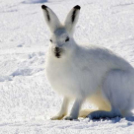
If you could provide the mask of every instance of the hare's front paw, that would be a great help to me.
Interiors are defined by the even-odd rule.
[[[60,120],[66,115],[57,115],[53,117],[52,116],[51,120]]]
[[[73,120],[78,121],[78,119],[71,116],[67,116],[66,118],[65,116],[65,120],[69,120],[72,121]]]
[[[73,117],[69,116],[68,116],[64,118],[66,119],[64,120],[73,120]]]

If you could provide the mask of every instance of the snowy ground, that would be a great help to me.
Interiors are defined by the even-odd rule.
[[[62,98],[51,89],[46,80],[44,71],[45,55],[49,40],[49,32],[44,20],[40,6],[44,3],[53,9],[57,14],[61,20],[64,20],[67,13],[73,6],[78,4],[82,7],[79,21],[76,28],[75,37],[78,42],[96,44],[107,47],[120,55],[130,62],[134,67],[134,0],[69,0],[0,0],[0,134],[68,134],[72,133],[75,134],[100,133],[111,134],[115,133],[128,134],[134,134],[134,122],[123,119],[116,118],[112,120],[98,121],[94,121],[87,119],[81,119],[78,121],[52,121],[48,118],[57,113],[60,107]]]

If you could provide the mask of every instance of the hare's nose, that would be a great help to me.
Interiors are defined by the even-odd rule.
[[[54,52],[56,57],[58,58],[62,57],[61,56],[62,49],[59,47],[55,47]]]
[[[55,47],[55,52],[59,53],[61,50],[61,48],[57,47]]]

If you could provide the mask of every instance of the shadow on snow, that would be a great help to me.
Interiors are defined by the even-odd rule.
[[[31,4],[44,3],[48,1],[49,0],[26,0],[21,3],[27,4]]]

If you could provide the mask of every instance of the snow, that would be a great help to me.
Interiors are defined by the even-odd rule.
[[[99,120],[93,121],[87,118],[74,121],[51,121],[49,118],[58,112],[62,101],[62,97],[52,90],[48,84],[45,75],[45,56],[48,45],[50,34],[43,17],[42,11],[40,7],[43,3],[50,7],[55,11],[59,18],[63,21],[66,15],[72,7],[78,4],[82,7],[79,21],[76,27],[75,34],[74,36],[77,42],[95,44],[106,47],[125,58],[127,60],[134,66],[134,14],[133,16],[134,8],[134,0],[87,0],[16,0],[0,0],[0,72],[0,134],[56,134],[77,133],[82,134],[93,133],[114,134],[112,133],[130,134],[134,134],[134,122],[126,120],[125,118],[115,118],[111,120]]]

